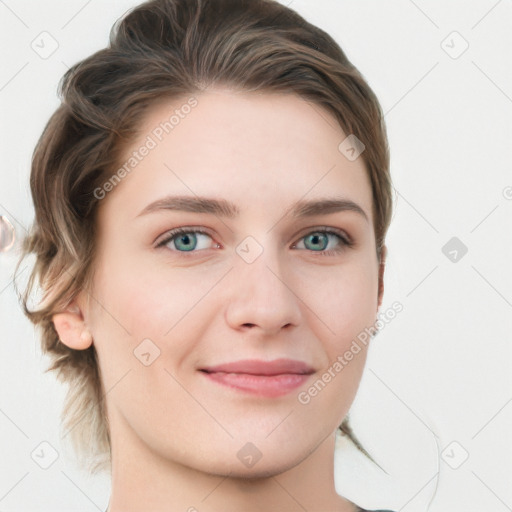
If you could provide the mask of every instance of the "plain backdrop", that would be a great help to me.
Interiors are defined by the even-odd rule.
[[[336,484],[339,493],[367,508],[385,507],[406,512],[505,512],[512,509],[512,241],[512,2],[505,0],[415,0],[281,0],[333,36],[368,81],[381,102],[388,130],[396,208],[387,241],[389,251],[383,312],[398,300],[404,308],[372,342],[365,373],[349,417],[357,436],[387,473],[382,472],[343,439],[336,452]],[[49,361],[41,355],[37,335],[19,307],[12,281],[19,245],[0,255],[0,512],[105,511],[111,485],[108,476],[90,477],[78,468],[73,454],[61,437],[59,417],[65,390],[51,373],[44,373]],[[67,68],[106,45],[112,23],[139,2],[124,0],[21,1],[0,0],[1,65],[0,70],[0,213],[13,222],[19,242],[34,218],[29,188],[31,153],[48,119],[58,105],[57,83]],[[37,464],[34,452],[48,446],[48,442],[59,457],[46,469]],[[57,45],[50,56],[32,49],[45,37],[47,52]]]

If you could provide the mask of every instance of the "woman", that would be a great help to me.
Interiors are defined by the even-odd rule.
[[[383,291],[385,236],[391,217],[391,190],[387,141],[378,99],[332,38],[281,4],[267,0],[153,0],[136,7],[113,28],[109,47],[80,62],[66,73],[61,84],[62,103],[47,125],[34,153],[31,188],[37,218],[24,244],[24,254],[35,253],[36,264],[23,299],[24,312],[42,329],[42,346],[59,378],[70,385],[62,418],[78,453],[92,460],[91,471],[111,470],[112,488],[108,512],[188,510],[193,511],[261,510],[362,511],[360,507],[337,493],[334,486],[334,447],[338,428],[359,445],[346,419],[358,388]],[[27,309],[28,293],[37,278],[45,293],[36,311]]]

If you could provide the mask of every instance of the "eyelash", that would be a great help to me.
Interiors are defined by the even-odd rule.
[[[320,233],[337,236],[341,243],[337,249],[318,251],[308,250],[313,254],[320,256],[332,256],[339,255],[344,250],[353,246],[353,242],[344,232],[331,228],[321,227],[323,228],[314,229],[301,237],[300,241],[308,235]],[[155,248],[164,248],[165,246],[179,235],[194,233],[204,234],[212,238],[210,234],[206,230],[199,228],[177,228],[168,232],[166,238],[157,244]],[[197,251],[183,251],[173,250],[173,252],[183,253],[192,252],[199,252]]]

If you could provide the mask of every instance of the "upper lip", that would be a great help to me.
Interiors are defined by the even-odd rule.
[[[210,373],[220,372],[233,373],[239,373],[256,375],[271,376],[283,374],[309,374],[314,373],[314,369],[304,362],[300,361],[282,358],[271,361],[257,360],[242,360],[231,362],[209,367],[201,368],[201,370]]]

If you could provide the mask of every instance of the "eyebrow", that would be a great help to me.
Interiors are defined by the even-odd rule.
[[[182,211],[195,213],[212,214],[216,216],[233,219],[239,216],[240,212],[239,208],[235,204],[223,199],[219,199],[203,197],[183,196],[167,196],[151,203],[144,208],[136,217],[159,211],[166,210]],[[315,216],[335,213],[345,211],[352,211],[358,213],[368,222],[368,217],[365,211],[356,203],[351,200],[343,198],[334,197],[332,198],[322,198],[314,200],[299,200],[290,207],[292,217],[299,219]]]

